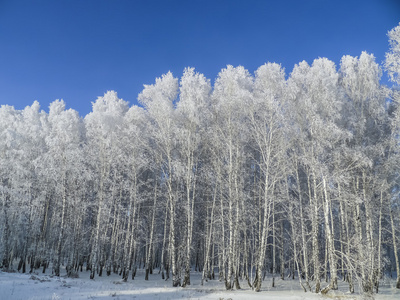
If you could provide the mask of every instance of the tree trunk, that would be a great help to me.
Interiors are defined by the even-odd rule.
[[[173,287],[176,287],[181,285],[181,280],[177,269],[176,260],[175,234],[175,200],[172,194],[172,183],[170,182],[168,183],[169,197],[169,203],[170,207],[169,208],[170,212],[169,241],[169,256],[171,261],[172,275],[172,283]]]
[[[303,285],[302,281],[302,277],[300,273],[300,270],[297,255],[297,246],[296,239],[297,231],[294,229],[297,227],[294,220],[293,211],[293,205],[291,201],[289,201],[289,219],[291,227],[292,234],[293,250],[293,255],[294,263],[297,268],[298,272],[299,283],[302,288],[305,291],[303,292],[307,292],[307,290],[305,286]],[[293,274],[295,271],[295,267],[293,267]]]
[[[182,285],[183,288],[190,284],[190,271],[191,265],[190,267],[191,253],[191,247],[193,235],[194,210],[194,206],[196,190],[196,178],[192,178],[191,174],[193,166],[192,163],[193,158],[191,159],[188,158],[188,162],[186,186],[187,208],[187,227],[186,248],[185,269],[185,273]],[[191,189],[191,181],[194,181]],[[190,157],[193,155],[191,153]]]
[[[311,291],[311,287],[309,283],[309,270],[308,272],[309,266],[308,255],[307,248],[308,250],[305,228],[303,211],[302,194],[301,185],[299,175],[299,169],[298,171],[299,166],[297,162],[296,163],[296,178],[298,186],[299,207],[300,219],[301,234],[302,240],[302,251],[304,268],[302,269],[302,273],[304,270],[305,278],[305,282],[307,289]],[[301,276],[300,273],[299,276]]]
[[[282,219],[280,223],[281,225],[281,242],[280,259],[281,267],[280,265],[280,270],[281,280],[284,280],[285,274],[285,263],[284,246],[285,248],[284,241],[284,223]]]
[[[104,183],[106,172],[106,170],[104,154],[101,154],[101,158],[100,179],[98,195],[98,205],[96,221],[96,227],[93,244],[91,254],[91,266],[90,279],[94,279],[95,275],[95,272],[99,262],[100,252],[100,236],[102,216],[103,201],[104,193]],[[103,151],[105,150],[100,150]]]
[[[8,216],[9,202],[8,198],[9,196],[4,192],[2,192],[3,196],[3,203],[4,223],[4,228],[3,239],[2,244],[4,245],[2,266],[6,272],[7,270],[8,272],[10,265],[10,260],[9,262],[10,257],[9,240],[9,235],[10,231],[9,224]]]
[[[161,275],[162,279],[165,279],[164,273],[165,267],[166,269],[165,256],[166,249],[167,235],[167,228],[168,212],[168,203],[167,205],[165,215],[163,236],[163,240],[161,252],[161,262],[160,267]]]
[[[261,241],[259,248],[259,253],[257,265],[256,270],[256,277],[253,286],[258,293],[261,289],[261,286],[263,277],[262,275],[267,247],[268,234],[270,230],[269,219],[271,212],[271,202],[269,198],[270,197],[269,192],[269,178],[267,173],[265,177],[264,196],[264,213],[262,226]]]
[[[364,292],[371,294],[373,293],[374,281],[374,274],[376,270],[375,263],[375,257],[376,251],[374,243],[373,228],[372,222],[371,200],[368,196],[367,191],[366,172],[364,171],[362,175],[362,184],[363,196],[365,208],[366,228],[367,246],[367,250],[368,264],[367,262],[368,270],[368,274],[366,274],[366,280],[364,283]]]
[[[390,216],[392,236],[393,248],[394,253],[395,257],[396,271],[397,275],[396,286],[397,289],[400,289],[400,267],[398,253],[397,243],[396,238],[397,240],[396,233],[395,234],[396,230],[394,223],[393,216],[393,209],[389,203]]]
[[[209,224],[210,222],[208,236],[207,240],[205,256],[203,270],[202,274],[201,285],[203,285],[206,274],[205,275],[206,271],[210,272],[208,266],[210,258],[210,253],[212,234],[213,230],[214,216],[214,212],[216,200],[217,191],[217,187],[215,187],[214,191],[212,208],[211,210],[211,214]]]
[[[235,197],[236,211],[234,223],[233,246],[233,255],[234,253],[233,261],[233,265],[232,265],[235,269],[233,270],[234,278],[234,283],[235,287],[237,290],[241,288],[239,282],[239,268],[240,262],[239,239],[238,237],[239,233],[240,214],[241,210],[240,205],[239,198],[241,198],[241,195],[239,191],[238,172],[238,168],[234,173],[234,186],[235,190],[234,191]],[[236,149],[236,157],[239,157],[239,150],[237,146]]]
[[[322,177],[323,188],[324,194],[324,203],[323,207],[325,220],[325,225],[327,244],[327,251],[329,263],[330,275],[331,276],[329,285],[320,292],[325,295],[330,289],[337,289],[337,265],[335,253],[334,243],[334,239],[333,235],[331,231],[331,224],[329,219],[330,215],[330,200],[328,196],[326,181],[325,177]]]
[[[55,276],[60,276],[61,253],[62,244],[64,237],[65,216],[66,212],[66,175],[64,171],[62,182],[63,186],[62,201],[62,210],[61,215],[60,230],[57,245],[56,260],[57,258],[55,265]],[[64,163],[65,165],[65,160]]]
[[[152,214],[152,218],[150,231],[149,244],[148,251],[146,259],[146,263],[145,280],[149,280],[149,273],[151,268],[153,268],[151,261],[153,248],[153,239],[155,222],[155,218],[157,201],[157,180],[155,180],[154,192],[154,196]]]
[[[272,283],[272,287],[275,287],[275,283],[276,265],[276,243],[275,216],[275,204],[274,197],[272,197],[272,274],[273,278]]]
[[[311,194],[311,188],[309,182],[309,187],[312,204],[312,210],[313,208],[312,217],[312,247],[314,268],[315,288],[315,293],[319,293],[321,288],[320,285],[320,272],[319,249],[319,245],[318,241],[319,229],[318,207],[317,188],[316,179],[314,174],[313,176],[313,194]]]

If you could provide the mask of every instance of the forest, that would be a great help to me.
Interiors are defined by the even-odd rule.
[[[186,68],[180,80],[169,72],[156,79],[154,84],[146,85],[138,97],[139,105],[130,106],[112,90],[92,103],[92,111],[83,118],[74,109],[67,109],[63,100],[52,101],[47,114],[36,102],[20,111],[6,104],[0,107],[0,267],[4,271],[15,269],[20,272],[45,271],[50,267],[57,277],[64,266],[68,276],[76,276],[84,269],[90,271],[90,278],[118,273],[124,281],[134,279],[137,269],[144,269],[146,278],[155,271],[173,286],[188,286],[194,270],[202,273],[202,282],[219,279],[227,290],[239,289],[244,283],[256,291],[261,291],[265,276],[297,280],[304,291],[323,293],[336,289],[339,280],[346,281],[350,293],[359,285],[363,293],[378,293],[380,279],[386,274],[395,274],[400,289],[400,200],[399,196],[400,134],[400,24],[388,33],[390,45],[382,67],[373,55],[363,52],[357,57],[343,56],[339,67],[326,58],[315,59],[311,65],[304,61],[297,64],[289,75],[278,63],[266,63],[251,74],[243,66],[222,68],[214,83],[192,68]],[[392,87],[380,83],[383,75],[389,75]]]

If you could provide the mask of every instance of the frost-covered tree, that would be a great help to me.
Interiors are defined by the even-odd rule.
[[[303,251],[303,269],[305,273],[306,285],[308,286],[310,262],[312,264],[312,271],[315,282],[315,291],[320,292],[321,252],[321,245],[319,241],[321,220],[320,207],[324,210],[325,232],[328,257],[329,261],[332,278],[331,287],[335,289],[337,282],[336,258],[333,240],[332,225],[333,221],[330,217],[331,198],[326,187],[332,184],[332,167],[329,163],[332,159],[333,150],[340,139],[342,134],[336,123],[340,115],[341,103],[338,91],[338,76],[333,62],[323,58],[315,60],[310,67],[305,61],[296,66],[290,76],[288,84],[289,94],[291,98],[291,106],[293,121],[293,136],[292,147],[294,147],[292,154],[297,184],[297,192],[300,202],[300,213],[303,214],[303,198],[307,198],[310,206],[311,226],[311,244],[312,256],[309,262],[308,257],[308,246],[306,242],[305,233],[302,231]],[[301,229],[304,231],[304,222]]]
[[[221,180],[221,225],[221,229],[227,230],[226,241],[223,230],[221,234],[222,239],[218,247],[220,248],[219,267],[222,278],[225,282],[226,289],[232,289],[234,285],[239,289],[239,259],[240,255],[239,246],[240,238],[242,231],[240,225],[243,206],[242,200],[246,198],[244,184],[244,177],[246,158],[246,149],[248,136],[248,117],[244,108],[248,106],[252,100],[253,79],[247,70],[242,67],[235,68],[228,65],[226,69],[221,70],[215,83],[212,98],[213,111],[215,120],[211,129],[214,134],[212,138],[215,165],[216,176]]]
[[[63,245],[74,245],[74,223],[71,216],[78,219],[82,217],[82,211],[74,210],[77,195],[74,191],[80,190],[82,187],[79,182],[80,177],[80,173],[79,169],[83,162],[82,158],[83,127],[83,123],[78,113],[71,109],[65,111],[65,102],[57,100],[51,103],[49,108],[48,123],[49,128],[48,133],[45,139],[47,148],[46,154],[48,178],[47,183],[54,187],[53,198],[53,207],[55,211],[55,217],[59,220],[54,220],[53,225],[59,228],[58,238],[55,242],[55,257],[54,268],[56,276],[60,276],[60,268]],[[75,253],[75,249],[73,247],[65,249],[70,253],[67,254],[68,258],[67,269],[70,275]],[[66,238],[66,231],[69,231],[68,238]],[[79,223],[77,229],[81,230]]]
[[[283,182],[286,174],[285,166],[286,151],[285,128],[284,124],[285,120],[284,113],[287,108],[285,102],[285,86],[286,86],[284,70],[278,64],[265,64],[259,68],[256,72],[252,102],[248,104],[250,108],[249,118],[251,123],[250,130],[254,149],[257,154],[255,161],[256,165],[259,170],[260,200],[260,218],[259,247],[257,255],[256,272],[254,283],[254,287],[256,291],[260,291],[263,275],[269,235],[272,231],[273,254],[272,255],[272,273],[276,274],[276,264],[275,253],[276,249],[275,224],[275,210],[278,206],[278,199],[276,192],[278,185]]]
[[[385,66],[390,78],[390,80],[400,86],[400,29],[400,22],[399,25],[394,28],[388,32],[390,47],[389,51],[386,53]]]
[[[398,166],[398,152],[399,146],[398,135],[400,128],[400,115],[399,111],[400,97],[400,90],[399,92],[400,84],[400,22],[399,25],[389,31],[388,36],[389,37],[390,49],[386,54],[385,67],[389,75],[390,80],[396,85],[391,91],[391,101],[392,99],[391,108],[391,147],[391,154],[389,157],[390,161],[389,165],[394,166]],[[396,229],[395,223],[399,224],[400,213],[398,212],[400,207],[398,194],[396,197],[392,197],[389,202],[389,210],[393,247],[393,251],[395,259],[395,263],[397,278],[396,288],[400,289],[400,267],[399,254],[398,252],[400,248],[397,231],[398,233],[400,229],[398,225]],[[399,176],[398,171],[395,167],[391,172],[392,174],[390,182],[392,190],[398,190],[398,178]],[[397,222],[393,221],[397,218]]]
[[[168,249],[167,253],[170,260],[170,265],[172,273],[172,285],[177,286],[181,285],[180,271],[178,271],[176,245],[176,202],[178,201],[176,177],[176,158],[174,155],[176,145],[175,141],[176,129],[174,102],[178,93],[178,79],[174,77],[170,72],[157,79],[154,85],[145,85],[144,89],[140,94],[138,98],[140,102],[145,107],[149,121],[149,125],[148,129],[150,134],[154,157],[160,168],[160,175],[166,190],[167,200],[168,214],[165,218],[169,217]],[[162,263],[164,266],[166,258],[164,256]],[[167,265],[167,274],[169,267]]]
[[[130,269],[132,269],[132,278],[134,278],[136,271],[136,259],[132,258],[132,254],[136,254],[138,251],[139,227],[140,222],[138,219],[138,214],[139,206],[148,195],[143,193],[145,195],[140,195],[141,186],[143,185],[143,173],[148,171],[150,163],[149,156],[145,143],[147,142],[146,129],[146,117],[143,108],[136,106],[132,106],[126,113],[124,117],[119,144],[121,147],[121,157],[122,159],[120,168],[124,170],[121,179],[125,184],[129,197],[125,204],[125,208],[128,213],[127,220],[122,224],[127,223],[125,238],[123,245],[122,275],[125,282],[128,278]],[[153,211],[150,239],[148,242],[149,248],[153,247],[155,215]],[[146,267],[150,266],[151,254],[148,254],[146,262]],[[156,205],[156,202],[149,201],[149,205]],[[149,253],[152,253],[152,249],[149,249]],[[124,214],[123,209],[120,213]]]
[[[1,235],[2,239],[1,248],[1,266],[7,271],[12,265],[13,258],[11,250],[12,245],[11,240],[16,238],[15,236],[16,232],[12,232],[12,222],[11,218],[13,214],[12,197],[17,191],[12,188],[13,174],[13,163],[16,159],[16,154],[19,136],[17,134],[15,126],[19,117],[19,113],[13,107],[6,105],[2,105],[0,108],[0,153],[0,172],[1,179],[0,184],[1,200],[2,204],[1,217],[2,223],[0,227],[2,231]]]
[[[191,284],[191,269],[202,272],[202,283],[213,279],[216,271],[227,289],[239,289],[243,281],[256,291],[261,291],[266,277],[270,277],[274,287],[276,277],[297,279],[304,290],[325,293],[337,288],[339,280],[346,281],[352,294],[357,283],[360,292],[368,294],[378,291],[381,278],[388,271],[397,270],[397,287],[400,287],[399,243],[399,134],[400,126],[399,99],[399,26],[389,32],[390,48],[386,56],[385,67],[394,85],[388,88],[380,83],[382,72],[373,55],[363,52],[359,57],[343,56],[338,70],[333,62],[325,58],[316,59],[311,65],[305,62],[297,64],[287,79],[282,66],[270,62],[258,68],[253,77],[244,67],[228,66],[221,70],[214,84],[191,68],[185,69],[180,81],[169,72],[150,85],[145,85],[138,98],[141,106],[130,106],[114,92],[108,92],[93,103],[93,111],[82,119],[73,109],[65,110],[65,102],[57,100],[50,105],[48,113],[41,111],[38,101],[20,111],[4,104],[0,109],[0,268],[25,272],[28,263],[32,272],[39,268],[61,275],[64,266],[69,276],[86,266],[91,276],[118,273],[124,282],[143,265],[147,281],[155,268],[159,268],[162,278],[168,280],[172,271],[172,286]]]
[[[354,274],[361,277],[363,291],[369,294],[377,283],[377,267],[381,258],[376,256],[379,251],[375,221],[378,217],[374,214],[379,211],[380,201],[376,195],[380,195],[382,184],[382,178],[380,171],[385,155],[387,144],[387,135],[385,131],[387,120],[385,97],[385,92],[379,83],[382,72],[373,55],[364,52],[358,57],[344,56],[341,61],[340,73],[341,77],[341,83],[348,101],[343,112],[344,125],[351,135],[347,142],[344,154],[347,165],[352,167],[346,174],[352,177],[348,179],[348,193],[353,200],[346,204],[354,213],[350,218],[355,230],[351,235],[355,241],[357,254],[356,263],[348,262]]]
[[[186,208],[186,234],[185,238],[186,242],[185,248],[186,248],[184,267],[184,276],[182,284],[183,287],[190,284],[191,253],[192,251],[193,229],[195,208],[194,206],[197,199],[197,195],[199,171],[201,167],[201,156],[204,152],[202,141],[202,135],[207,127],[207,123],[211,88],[210,81],[206,79],[203,75],[195,72],[193,68],[186,68],[180,81],[180,88],[179,101],[176,108],[176,116],[178,124],[176,136],[179,159],[177,166],[177,175],[183,183],[184,189],[182,192]]]
[[[89,160],[89,165],[93,177],[91,179],[93,203],[92,209],[95,226],[91,240],[91,249],[90,262],[91,273],[90,278],[93,279],[97,268],[99,269],[99,275],[101,275],[107,256],[107,252],[104,244],[110,224],[110,213],[115,207],[114,198],[117,197],[117,187],[119,180],[114,171],[116,171],[115,160],[120,150],[117,146],[124,115],[128,110],[128,103],[118,97],[116,92],[111,91],[106,93],[103,97],[99,97],[93,104],[93,110],[85,118],[85,122],[87,137],[87,143],[86,154]]]

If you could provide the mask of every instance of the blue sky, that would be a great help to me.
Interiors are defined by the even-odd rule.
[[[242,65],[252,73],[265,62],[280,62],[289,74],[294,65],[304,59],[311,64],[314,58],[326,57],[339,64],[340,58],[346,54],[357,56],[364,50],[375,55],[380,64],[388,47],[387,31],[400,23],[400,0],[307,0],[241,1],[229,0],[143,1],[63,0],[35,1],[0,0],[0,104],[9,104],[20,110],[37,99],[46,112],[49,104],[56,99],[64,99],[68,108],[74,108],[83,116],[91,111],[91,102],[109,90],[117,90],[119,97],[133,104],[137,104],[137,96],[143,88],[143,84],[153,84],[156,78],[171,70],[176,77],[180,77],[184,68],[188,66],[194,67],[213,82],[219,71],[227,65]]]

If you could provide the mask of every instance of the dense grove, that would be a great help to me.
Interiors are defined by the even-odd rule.
[[[301,61],[288,76],[279,64],[264,64],[252,75],[245,68],[228,66],[220,72],[214,84],[191,68],[186,68],[180,81],[168,72],[151,85],[145,85],[138,98],[141,106],[130,106],[114,92],[108,92],[94,102],[92,112],[82,118],[72,109],[66,110],[64,102],[57,100],[51,103],[48,113],[41,111],[37,101],[20,111],[4,104],[0,109],[0,262],[3,271],[15,268],[22,272],[51,269],[58,276],[62,264],[70,276],[85,268],[89,270],[91,278],[117,272],[123,279],[134,278],[137,268],[144,268],[147,274],[157,272],[174,286],[190,284],[190,271],[202,271],[203,281],[220,279],[229,290],[246,283],[259,292],[265,276],[297,279],[304,290],[324,293],[337,288],[338,280],[346,280],[352,293],[357,283],[365,294],[378,291],[380,278],[386,273],[397,272],[397,287],[400,288],[399,254],[400,212],[399,185],[399,137],[400,121],[399,102],[400,26],[388,32],[391,44],[384,66],[394,85],[390,88],[380,84],[382,71],[374,56],[364,52],[358,57],[344,56],[338,68],[326,58],[316,59],[311,65]]]

